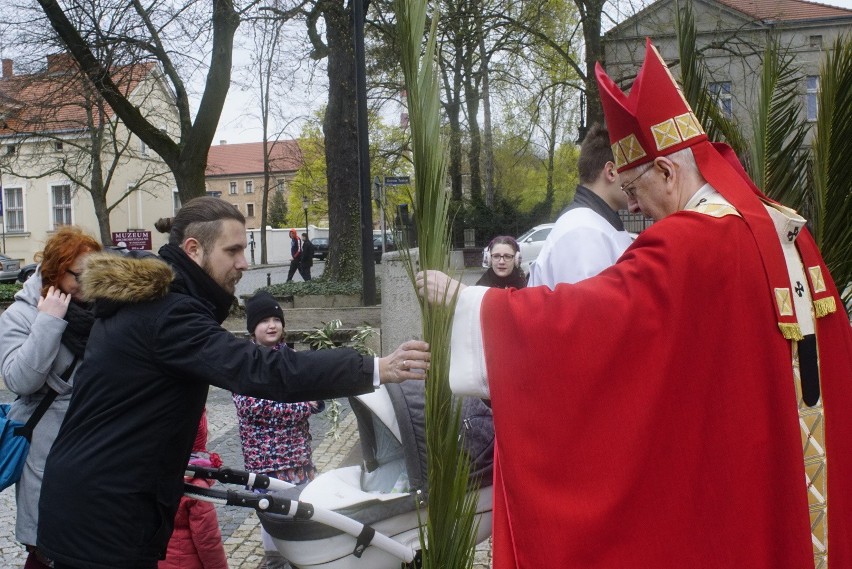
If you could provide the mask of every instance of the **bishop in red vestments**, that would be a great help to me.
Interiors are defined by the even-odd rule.
[[[491,398],[496,430],[494,497],[494,568],[659,569],[849,569],[852,565],[852,329],[825,265],[799,214],[765,198],[752,184],[729,149],[711,144],[650,41],[645,61],[628,97],[599,68],[597,76],[614,153],[631,208],[659,221],[642,233],[614,266],[580,283],[512,290],[465,287],[434,271],[418,276],[421,292],[434,300],[449,286],[461,288],[453,325],[450,381],[458,393]]]

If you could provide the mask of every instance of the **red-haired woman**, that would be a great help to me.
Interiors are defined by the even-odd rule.
[[[24,569],[50,567],[50,562],[35,549],[38,518],[38,504],[45,460],[65,415],[70,401],[75,368],[82,359],[94,317],[90,308],[81,299],[80,277],[85,269],[85,259],[89,253],[101,250],[101,245],[77,227],[63,225],[48,239],[42,252],[37,255],[38,268],[15,296],[15,301],[0,317],[0,374],[10,390],[20,396],[13,404],[9,414],[11,418],[25,423],[44,397],[55,391],[57,396],[34,429],[31,445],[22,476],[16,487],[17,510],[16,538],[30,551]]]

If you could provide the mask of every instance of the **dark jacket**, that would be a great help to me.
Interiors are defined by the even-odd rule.
[[[39,547],[50,557],[78,568],[153,568],[164,555],[183,488],[183,477],[210,384],[242,394],[282,401],[317,400],[372,392],[373,360],[350,349],[310,352],[274,351],[237,338],[220,326],[233,299],[177,248],[167,245],[159,253],[170,260],[171,267],[158,258],[134,259],[112,255],[93,255],[84,277],[84,287],[95,300],[99,318],[94,325],[83,364],[79,368],[68,413],[47,460],[40,504]]]
[[[311,267],[313,264],[313,259],[315,251],[315,248],[313,244],[309,239],[305,239],[302,243],[302,250],[301,254],[300,261],[301,266]]]

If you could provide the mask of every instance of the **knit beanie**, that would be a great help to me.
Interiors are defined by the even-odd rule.
[[[282,308],[276,299],[270,293],[261,291],[250,298],[246,300],[245,307],[247,323],[247,331],[252,334],[259,323],[266,318],[273,317],[280,319],[283,325],[285,321]]]

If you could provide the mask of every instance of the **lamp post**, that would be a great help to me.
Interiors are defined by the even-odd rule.
[[[307,197],[303,197],[302,200],[302,204],[305,216],[305,232],[308,233],[308,211],[309,201]]]

